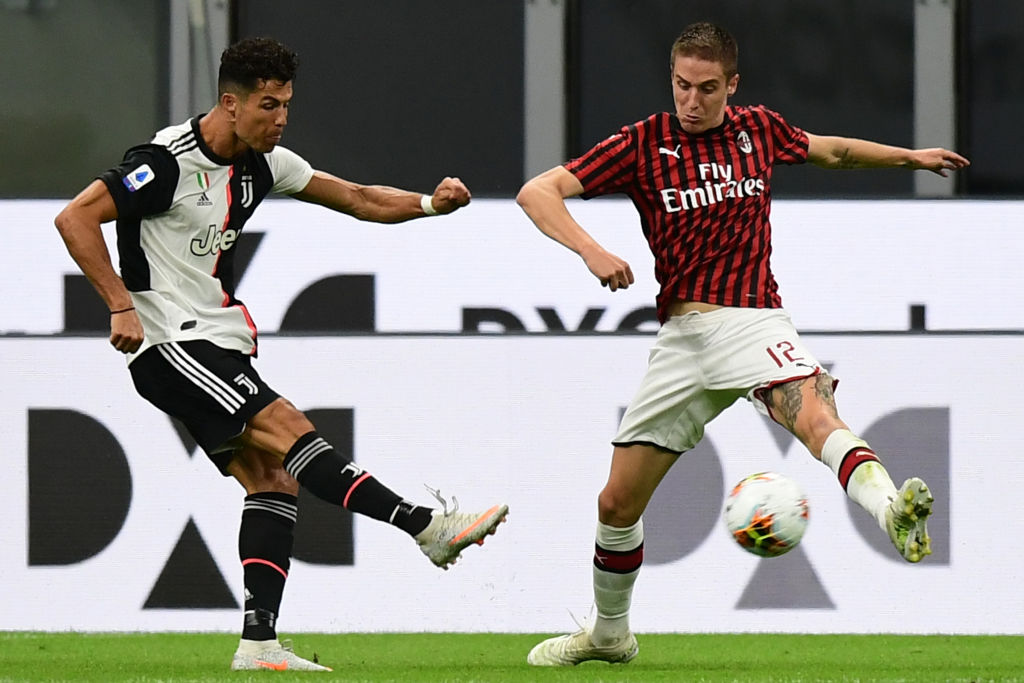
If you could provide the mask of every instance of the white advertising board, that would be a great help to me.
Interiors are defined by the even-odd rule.
[[[500,308],[516,317],[528,332],[550,329],[540,309],[552,309],[563,327],[575,331],[590,309],[602,309],[594,330],[614,331],[632,311],[652,306],[657,289],[653,276],[653,262],[641,233],[636,212],[626,199],[570,200],[572,213],[604,246],[629,261],[638,281],[632,288],[612,293],[600,287],[577,256],[540,234],[511,199],[476,200],[455,214],[391,226],[370,224],[291,199],[266,201],[246,227],[246,235],[263,235],[237,289],[262,332],[276,332],[295,298],[315,281],[342,274],[373,274],[377,332],[462,331],[464,308]],[[1024,248],[1024,201],[782,201],[773,207],[774,244],[773,265],[784,303],[800,330],[906,330],[911,305],[925,305],[928,329],[1024,329],[1024,307],[1015,304],[1024,288],[1024,270],[1016,263]],[[0,215],[7,247],[0,254],[5,292],[18,292],[0,299],[0,333],[48,334],[63,331],[63,276],[78,273],[51,222],[64,201],[0,201]],[[112,252],[116,252],[113,225],[104,228]],[[483,331],[504,331],[500,325],[482,325]]]
[[[832,473],[741,401],[709,426],[706,440],[673,469],[684,477],[663,484],[647,515],[646,561],[634,594],[633,627],[640,632],[763,632],[1024,633],[1024,598],[1019,590],[1024,554],[1015,530],[1024,515],[1024,462],[1018,454],[1019,417],[1015,393],[1024,382],[1020,336],[809,335],[811,349],[841,380],[837,398],[843,419],[872,442],[896,479],[922,473],[937,493],[933,555],[917,566],[901,562],[864,513],[850,508]],[[352,562],[340,566],[294,560],[279,624],[284,631],[452,631],[551,632],[574,628],[566,610],[583,617],[591,605],[590,580],[597,493],[605,480],[613,430],[645,367],[649,336],[599,336],[386,336],[264,339],[256,367],[272,386],[304,410],[350,409],[354,458],[392,489],[423,504],[431,502],[423,483],[457,496],[464,510],[509,502],[509,521],[482,548],[472,547],[448,573],[433,567],[403,532],[358,516],[353,525]],[[167,418],[135,395],[123,359],[100,338],[0,339],[0,441],[6,473],[0,480],[3,560],[0,565],[0,629],[87,630],[236,630],[242,620],[238,607],[152,607],[155,586],[165,584],[191,519],[213,568],[240,606],[242,585],[235,540],[243,492],[197,452],[191,458]],[[727,487],[748,473],[766,469],[779,470],[802,482],[811,502],[811,525],[800,548],[781,558],[761,561],[734,546],[719,519]],[[80,519],[95,501],[115,498],[120,479],[130,482],[120,521],[104,543],[75,558],[39,560],[39,529],[91,528],[111,521]],[[125,461],[115,477],[91,477],[89,464],[101,456]],[[104,453],[88,452],[92,431],[110,436]],[[53,415],[77,415],[79,428],[63,432]],[[72,490],[47,490],[46,484],[73,481]],[[42,510],[29,494],[59,502]],[[177,590],[188,594],[190,574],[185,571]]]

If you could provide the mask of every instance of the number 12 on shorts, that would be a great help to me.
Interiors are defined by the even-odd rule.
[[[781,368],[787,363],[792,364],[804,359],[802,356],[794,356],[795,345],[788,341],[779,341],[774,347],[768,346],[765,350],[775,363]]]

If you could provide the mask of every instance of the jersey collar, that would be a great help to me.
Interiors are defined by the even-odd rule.
[[[698,138],[711,136],[722,133],[729,124],[732,118],[732,107],[727,105],[724,115],[722,123],[715,127],[706,130],[700,133],[690,133],[685,130],[674,112],[667,112],[672,130],[680,135]]]
[[[192,118],[190,122],[198,147],[207,159],[219,165],[226,166],[230,166],[234,164],[235,160],[225,158],[218,155],[208,146],[203,137],[200,128],[200,119],[206,114],[198,114]]]

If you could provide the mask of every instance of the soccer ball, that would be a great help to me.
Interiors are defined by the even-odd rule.
[[[735,486],[727,498],[724,513],[724,521],[731,536],[745,550],[762,557],[775,557],[786,553],[796,546],[804,535],[809,519],[809,506],[805,496],[796,482],[775,472],[762,472],[746,477]]]

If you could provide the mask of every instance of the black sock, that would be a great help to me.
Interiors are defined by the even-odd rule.
[[[340,454],[316,432],[311,432],[299,438],[287,455],[284,461],[285,469],[304,487],[315,495],[326,501],[378,520],[387,522],[414,536],[423,530],[431,521],[431,509],[416,505],[402,498],[379,482],[374,477]]]
[[[244,503],[239,536],[239,555],[242,562],[245,591],[245,613],[241,638],[251,640],[270,640],[276,638],[276,622],[289,567],[293,543],[293,531],[297,513],[297,498],[289,494],[274,492],[261,492],[247,496]]]

